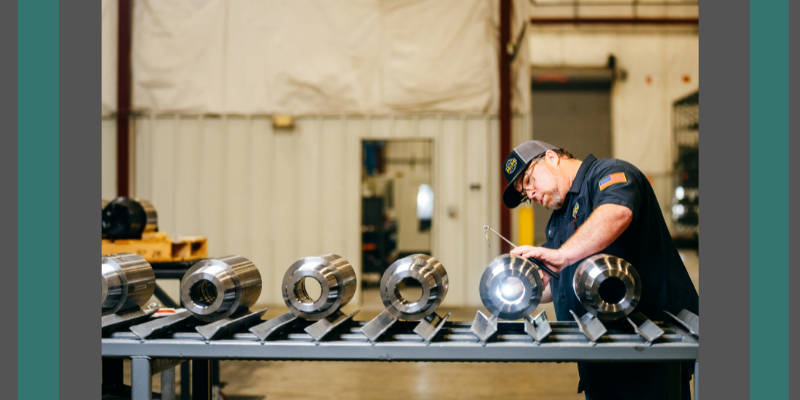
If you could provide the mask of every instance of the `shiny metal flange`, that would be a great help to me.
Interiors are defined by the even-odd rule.
[[[261,294],[262,282],[260,273],[255,265],[247,258],[235,255],[213,259],[203,260],[193,265],[182,278],[180,296],[186,309],[202,321],[211,322],[228,317],[236,313],[247,309],[255,304]]]
[[[327,317],[351,301],[355,293],[357,285],[355,271],[348,261],[334,253],[304,258],[292,264],[285,274],[282,283],[282,290],[284,301],[293,315],[308,320],[317,320]],[[306,279],[314,279],[319,283],[321,291],[320,296],[316,299],[311,298],[307,292],[305,285]]]
[[[623,319],[635,309],[641,297],[642,282],[635,268],[628,262],[620,258],[606,254],[597,254],[586,259],[579,264],[573,277],[573,285],[576,296],[587,311],[604,321],[610,321]]]
[[[398,318],[410,321],[416,321],[421,320],[434,313],[447,294],[449,282],[446,270],[436,258],[422,254],[415,254],[396,261],[383,274],[380,284],[380,290],[381,298],[388,312]],[[421,298],[415,301],[409,301],[401,295],[399,285],[405,279],[415,280],[420,286],[422,290]]]
[[[101,302],[102,306],[102,315],[113,314],[124,310],[142,307],[149,301],[155,291],[155,276],[151,265],[141,256],[130,253],[121,253],[112,255],[102,256]]]
[[[525,259],[505,254],[494,259],[484,272],[481,279],[479,288],[481,300],[489,312],[494,315],[498,315],[498,319],[515,320],[523,318],[531,314],[540,303],[544,287],[539,271],[531,262]]]

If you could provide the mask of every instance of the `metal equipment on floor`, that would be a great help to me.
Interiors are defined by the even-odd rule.
[[[181,300],[186,310],[202,321],[210,322],[229,317],[236,313],[244,311],[256,303],[261,293],[262,285],[260,273],[255,265],[248,259],[241,256],[232,255],[219,258],[200,261],[191,267],[185,274],[181,282]]]
[[[586,259],[579,264],[573,277],[573,286],[576,296],[587,311],[602,321],[612,321],[626,318],[637,306],[642,294],[642,282],[635,268],[628,262],[620,258],[606,254],[597,254]]]
[[[355,271],[348,261],[340,256],[333,254],[327,254],[318,256],[304,258],[292,264],[285,274],[282,283],[282,290],[284,301],[292,314],[307,320],[319,320],[329,316],[351,301],[355,293],[357,285]],[[306,289],[306,279],[315,279],[320,285],[321,293],[317,299],[311,298]]]
[[[538,269],[528,260],[506,254],[495,258],[484,271],[480,283],[479,290],[482,303],[492,315],[497,315],[499,319],[510,320],[520,319],[531,314],[540,303],[544,287]]]
[[[108,315],[131,309],[139,309],[152,297],[155,287],[155,277],[152,267],[144,258],[135,254],[125,253],[102,256],[101,267],[101,293],[102,315]]]
[[[210,339],[199,332],[201,327],[173,327],[156,332],[144,339],[132,332],[138,327],[104,332],[102,342],[104,388],[115,377],[106,373],[106,363],[113,367],[115,359],[129,358],[133,360],[132,377],[132,400],[150,399],[151,380],[156,371],[164,371],[186,360],[192,360],[192,399],[209,399],[209,360],[390,361],[515,362],[590,362],[617,361],[636,362],[649,361],[668,362],[678,370],[685,361],[695,362],[695,372],[699,367],[699,337],[686,329],[682,323],[657,322],[657,327],[665,333],[650,343],[625,321],[605,322],[606,332],[592,341],[577,322],[549,322],[550,332],[539,336],[529,333],[529,324],[541,326],[541,321],[502,321],[495,323],[496,332],[483,344],[470,330],[470,322],[445,322],[429,343],[412,330],[419,324],[400,320],[383,334],[379,342],[372,344],[362,332],[366,323],[345,317],[336,330],[320,331],[322,336],[308,330],[310,321],[295,319],[279,334],[264,340],[246,329],[251,324],[263,324],[263,319],[244,320],[234,329],[230,329]],[[169,399],[174,373],[162,374],[162,385],[168,388],[162,399]],[[681,385],[680,374],[672,374],[669,385]],[[699,323],[698,317],[680,313]],[[699,387],[696,374],[695,391]]]
[[[140,239],[143,233],[158,231],[158,220],[156,208],[147,200],[124,197],[118,197],[103,207],[102,218],[102,231],[105,236],[111,239]]]

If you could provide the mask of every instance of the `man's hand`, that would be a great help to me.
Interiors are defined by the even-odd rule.
[[[556,273],[559,273],[564,268],[570,265],[571,263],[560,250],[554,250],[540,247],[524,246],[519,246],[511,251],[510,254],[516,256],[524,258],[534,258],[540,261]],[[546,286],[551,278],[549,274],[543,273],[542,278],[543,282]]]

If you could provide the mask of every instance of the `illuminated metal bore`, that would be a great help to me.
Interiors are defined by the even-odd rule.
[[[151,265],[141,256],[130,253],[122,253],[112,255],[102,256],[101,302],[102,306],[102,315],[108,315],[125,310],[144,306],[154,293],[155,285],[155,276]]]
[[[606,254],[597,254],[586,259],[580,263],[575,272],[573,279],[573,286],[576,296],[587,311],[601,320],[608,321],[623,319],[635,309],[641,297],[642,283],[636,269],[628,262],[620,258]]]
[[[282,290],[284,301],[292,314],[307,320],[317,320],[327,317],[351,301],[356,291],[357,283],[355,272],[353,268],[347,260],[335,254],[327,254],[318,256],[307,257],[297,261],[286,271],[282,284]],[[319,283],[321,291],[320,295],[317,299],[313,299],[306,290],[306,279],[314,279]]]
[[[510,320],[517,320],[531,314],[540,303],[544,287],[539,271],[531,262],[525,259],[506,254],[494,259],[486,269],[481,278],[479,290],[481,299],[484,305],[491,314],[496,315],[501,319]]]
[[[193,265],[185,274],[181,282],[181,299],[186,309],[199,319],[206,322],[211,322],[228,317],[236,313],[247,309],[255,304],[261,294],[262,282],[260,273],[255,265],[247,258],[235,255],[213,259],[203,260]]]
[[[380,284],[381,298],[388,312],[398,318],[410,321],[416,321],[421,320],[434,313],[446,296],[449,286],[449,282],[446,270],[436,258],[422,254],[415,254],[396,261],[383,274]],[[401,295],[399,287],[402,281],[408,279],[416,281],[420,286],[422,292],[420,298],[415,301],[408,300]]]

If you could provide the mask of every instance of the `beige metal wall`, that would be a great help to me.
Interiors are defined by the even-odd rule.
[[[260,270],[265,285],[259,303],[281,304],[280,283],[286,269],[299,258],[329,252],[336,253],[348,259],[360,273],[360,217],[361,141],[365,139],[424,138],[433,140],[433,187],[436,198],[432,242],[433,253],[448,270],[451,286],[444,306],[481,305],[477,288],[482,271],[499,250],[498,240],[492,237],[492,249],[487,247],[481,228],[484,224],[499,225],[499,142],[497,117],[489,115],[341,116],[304,117],[296,119],[293,131],[274,130],[269,117],[216,116],[169,116],[138,117],[134,123],[135,138],[134,195],[153,201],[158,210],[160,229],[172,235],[201,235],[209,237],[209,255],[240,254],[251,258]],[[515,116],[513,144],[528,139],[530,124],[527,116]],[[165,286],[167,291],[177,296],[177,284]],[[104,170],[104,194],[107,189]]]
[[[102,164],[101,183],[101,188],[102,198],[109,201],[115,198],[117,193],[116,182],[116,120],[112,117],[102,117],[101,142],[102,153],[101,160]]]

